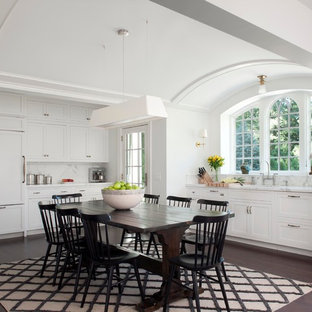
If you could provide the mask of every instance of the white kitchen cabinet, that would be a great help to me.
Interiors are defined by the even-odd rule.
[[[46,102],[43,100],[32,100],[28,99],[27,101],[26,108],[26,113],[28,118],[42,119],[49,120],[56,120],[63,121],[68,119],[68,106],[67,104]]]
[[[91,113],[92,115],[93,108],[88,107],[86,106],[74,105],[70,105],[69,112],[70,120],[74,122],[89,122],[91,118]]]
[[[88,127],[74,126],[70,126],[70,140],[70,160],[77,161],[100,162],[108,162],[108,138],[107,131],[103,129],[94,128]]]
[[[206,199],[210,200],[227,201],[228,199],[228,189],[224,188],[220,188],[203,186],[197,186],[199,187],[193,186],[187,186],[186,190],[187,196],[192,198],[192,202],[191,205],[194,209],[198,206],[197,201],[199,199]]]
[[[55,124],[32,123],[28,123],[27,130],[27,143],[26,147],[27,151],[27,156],[29,161],[52,161],[65,160],[67,157],[67,153],[66,144],[67,140],[66,134],[67,128],[65,125]]]
[[[24,205],[0,205],[0,234],[5,234],[21,232],[23,231],[23,213]]]
[[[280,245],[304,249],[312,251],[312,208],[311,204],[312,200],[312,195],[308,193],[283,192],[278,194],[276,214],[275,242]]]
[[[272,242],[272,195],[270,192],[246,191],[231,190],[229,197],[229,208],[236,216],[229,221],[228,235],[267,242]]]
[[[24,114],[22,96],[13,94],[5,93],[1,93],[0,96],[0,114],[9,115],[20,116]]]

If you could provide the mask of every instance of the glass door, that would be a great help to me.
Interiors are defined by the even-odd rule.
[[[142,188],[144,187],[146,191],[144,192],[148,192],[149,183],[148,182],[148,178],[149,156],[148,158],[149,149],[148,126],[144,125],[145,126],[140,126],[122,129],[123,156],[123,161],[122,176],[124,180],[128,183],[136,185]]]

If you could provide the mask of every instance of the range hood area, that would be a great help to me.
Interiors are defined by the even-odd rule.
[[[95,110],[92,112],[91,119],[91,125],[96,127],[109,128],[113,128],[132,124],[138,122],[145,121],[149,121],[168,117],[163,101],[159,97],[151,96],[143,96],[143,97],[132,99],[123,103],[113,105]]]

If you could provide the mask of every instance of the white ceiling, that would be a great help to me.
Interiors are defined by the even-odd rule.
[[[232,94],[257,83],[257,75],[264,74],[268,75],[268,80],[298,76],[312,76],[312,69],[290,62],[284,57],[237,38],[146,0],[0,0],[0,77],[17,77],[39,82],[50,82],[50,88],[66,86],[97,94],[97,102],[100,102],[98,94],[103,94],[102,103],[111,103],[122,101],[122,92],[129,96],[138,96],[144,94],[156,95],[181,106],[209,110],[219,102]],[[118,28],[127,28],[131,34],[125,38],[124,54],[125,66],[123,75],[123,53],[122,38],[115,33]]]

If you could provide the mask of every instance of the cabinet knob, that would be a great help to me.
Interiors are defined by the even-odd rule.
[[[210,190],[210,192],[215,192],[215,193],[220,191],[216,190]]]
[[[288,197],[293,198],[300,198],[300,196],[298,195],[288,195]]]
[[[288,224],[287,226],[289,227],[296,228],[300,228],[300,225]]]
[[[87,117],[86,120],[88,120],[88,121],[92,119],[89,117]]]
[[[40,192],[33,192],[33,194],[40,194]]]

